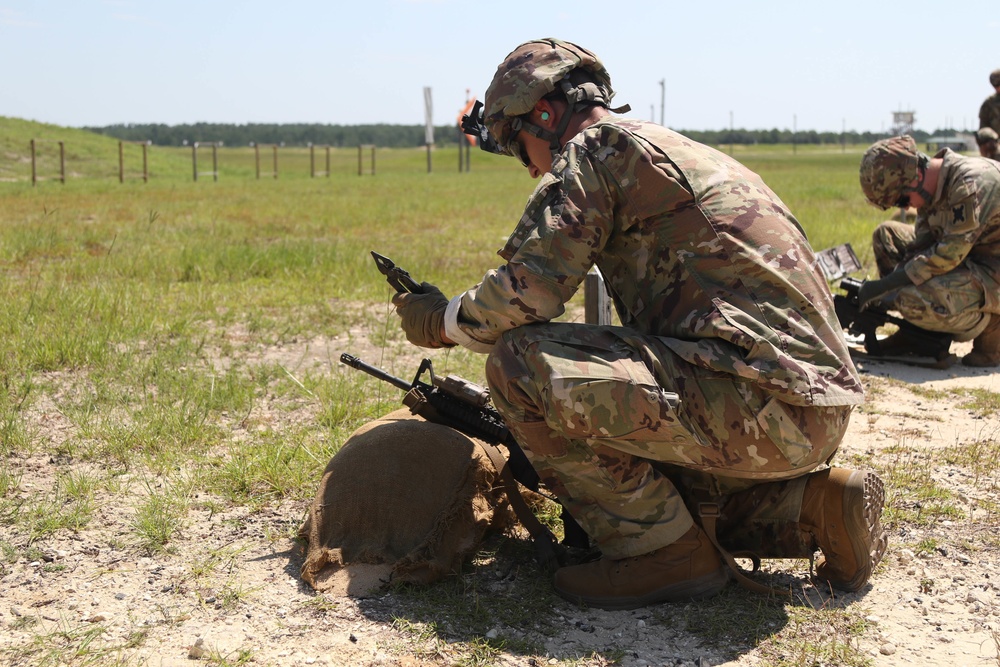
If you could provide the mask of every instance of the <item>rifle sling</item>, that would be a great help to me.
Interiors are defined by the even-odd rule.
[[[744,557],[751,558],[754,564],[754,572],[760,568],[760,559],[749,553],[742,553],[732,554],[721,546],[716,535],[716,521],[720,515],[720,509],[717,503],[701,502],[698,507],[698,516],[702,529],[721,556],[730,570],[732,576],[743,588],[756,593],[781,597],[790,597],[790,592],[763,585],[747,577],[736,562],[734,557]]]
[[[554,537],[548,529],[542,525],[523,499],[517,482],[514,478],[506,459],[498,447],[478,440],[476,444],[485,452],[498,472],[509,502],[518,520],[531,535],[539,564],[548,571],[552,572],[559,568],[560,560]]]
[[[536,559],[545,570],[552,572],[560,566],[560,559],[555,539],[551,532],[540,523],[525,502],[507,459],[496,446],[485,441],[486,433],[482,436],[471,435],[478,446],[487,454],[497,471],[513,511],[519,521],[531,535],[536,554]],[[430,421],[445,425],[462,432],[462,428],[458,427],[440,414],[444,410],[450,410],[452,419],[456,417],[453,405],[446,401],[435,401],[438,405],[433,405],[425,394],[414,386],[404,397],[403,402],[412,412]],[[462,424],[468,427],[469,422]]]

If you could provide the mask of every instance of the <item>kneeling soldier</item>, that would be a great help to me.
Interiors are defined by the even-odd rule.
[[[617,610],[714,595],[731,579],[726,553],[751,551],[761,557],[802,558],[823,551],[817,575],[837,588],[852,591],[864,587],[887,545],[880,518],[884,496],[881,480],[872,472],[827,467],[843,439],[853,407],[863,401],[863,389],[836,318],[829,289],[797,220],[758,176],[728,156],[656,124],[615,115],[610,76],[594,53],[566,41],[544,39],[521,44],[503,61],[487,91],[483,117],[467,119],[487,150],[516,157],[539,182],[501,254],[503,262],[476,286],[450,300],[426,282],[424,294],[400,294],[393,298],[409,341],[428,348],[456,344],[488,354],[486,372],[493,400],[546,486],[555,493],[601,549],[602,560],[561,568],[554,577],[555,590],[570,601]],[[622,327],[554,322],[595,264],[605,276]]]

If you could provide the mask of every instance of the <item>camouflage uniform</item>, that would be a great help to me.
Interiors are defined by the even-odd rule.
[[[987,98],[982,104],[979,112],[980,128],[989,127],[1000,134],[1000,92]]]
[[[991,128],[987,127],[978,129],[976,136],[976,140],[981,156],[1000,161],[1000,136]]]
[[[1000,135],[1000,90],[986,99],[981,106],[979,113],[980,124],[980,128],[990,127]],[[996,89],[1000,88],[1000,69],[992,71],[989,77],[990,85]]]
[[[740,502],[740,518],[760,526],[798,519],[805,474],[831,459],[843,437],[852,407],[863,400],[863,388],[846,349],[829,290],[797,221],[758,176],[727,156],[655,124],[607,116],[568,141],[530,198],[519,224],[500,253],[506,263],[486,275],[480,284],[450,301],[445,317],[447,336],[473,350],[490,353],[486,372],[494,401],[536,469],[610,559],[643,554],[673,542],[693,525],[686,501],[736,492],[752,493],[766,481],[795,479],[790,483],[764,484],[775,491],[753,507]],[[554,322],[595,263],[605,275],[622,327],[604,327]],[[719,540],[734,546],[721,525]]]
[[[957,340],[969,340],[975,337],[989,321],[982,313],[1000,313],[1000,164],[983,158],[963,156],[945,148],[934,157],[944,160],[932,201],[920,208],[915,226],[893,221],[882,223],[873,233],[873,250],[880,274],[886,276],[902,263],[913,284],[898,290],[892,304],[906,320],[924,329],[953,333]]]

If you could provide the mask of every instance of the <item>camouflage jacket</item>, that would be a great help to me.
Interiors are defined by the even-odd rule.
[[[1000,134],[1000,92],[987,98],[982,104],[979,112],[980,128],[986,127],[990,127]]]
[[[446,330],[453,341],[485,353],[506,329],[557,317],[595,263],[604,275],[623,326],[663,338],[664,344],[692,364],[750,380],[788,403],[807,405],[851,405],[863,401],[863,390],[834,311],[830,291],[798,222],[758,176],[728,156],[653,123],[610,117],[593,124],[569,141],[533,193],[517,226],[500,255],[507,263],[488,273],[480,284],[452,300],[446,312]]]
[[[985,311],[1000,312],[1000,163],[985,158],[964,156],[945,148],[933,157],[944,160],[932,202],[919,209],[915,227],[916,240],[904,268],[914,284],[919,285],[936,276],[946,274],[964,263],[982,283],[986,296]]]

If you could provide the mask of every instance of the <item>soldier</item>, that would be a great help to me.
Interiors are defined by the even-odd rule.
[[[573,602],[606,609],[628,609],[661,602],[709,597],[723,588],[736,568],[729,553],[751,551],[759,557],[804,558],[822,550],[817,576],[841,590],[862,589],[887,546],[880,519],[884,498],[882,482],[873,472],[827,467],[845,433],[852,408],[863,401],[863,389],[838,325],[829,289],[797,220],[758,176],[728,156],[653,123],[617,117],[609,74],[594,53],[568,42],[544,38],[518,46],[499,67],[487,91],[483,117],[470,119],[485,149],[515,157],[540,181],[500,255],[504,262],[474,287],[450,300],[427,282],[424,294],[399,294],[393,298],[409,341],[434,348],[455,343],[487,354],[486,375],[495,405],[541,477],[601,549],[601,560],[560,568],[553,579],[556,592]],[[595,264],[604,274],[622,326],[602,326],[554,321]]]
[[[1000,69],[992,71],[989,77],[990,85],[995,89],[995,93],[987,98],[982,104],[979,112],[980,124],[980,128],[990,127],[1000,135]]]
[[[980,156],[1000,161],[1000,149],[998,149],[998,139],[1000,139],[996,131],[989,127],[984,127],[977,131],[976,136],[976,140],[979,150]]]
[[[961,360],[967,366],[990,367],[1000,364],[1000,288],[1000,163],[964,156],[945,148],[932,158],[918,151],[914,140],[907,135],[878,141],[865,152],[860,165],[860,184],[869,201],[883,210],[898,206],[914,206],[919,210],[915,226],[889,220],[878,226],[873,235],[873,247],[880,278],[866,282],[858,289],[861,308],[877,301],[900,312],[905,320],[924,329],[954,334],[956,341],[973,340],[973,350]],[[882,350],[896,354],[921,354],[920,345],[901,330],[883,341]]]

